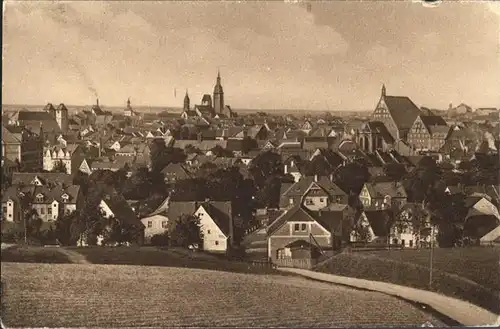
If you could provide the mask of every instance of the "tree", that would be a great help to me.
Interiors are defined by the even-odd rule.
[[[251,138],[247,136],[243,138],[242,143],[242,152],[243,154],[247,154],[250,150],[256,149],[258,148],[258,144],[256,140]]]
[[[102,245],[121,245],[125,243],[132,243],[137,242],[138,234],[140,234],[140,229],[139,225],[134,225],[130,223],[122,221],[113,217],[110,217],[105,219],[105,226],[102,232],[103,238]]]
[[[198,177],[202,178],[207,177],[217,171],[218,168],[217,165],[212,162],[204,162],[198,169],[196,173],[197,177]]]
[[[234,157],[234,155],[232,151],[221,147],[220,145],[217,145],[210,150],[216,157]]]
[[[200,228],[200,220],[197,216],[184,214],[177,218],[173,220],[169,220],[167,224],[167,230],[169,233],[169,245],[172,246],[188,248],[191,245],[201,245],[203,240],[203,236],[202,232]]]
[[[169,244],[169,237],[168,232],[163,232],[165,233],[157,234],[156,234],[152,236],[150,241],[151,245],[156,246],[168,246]]]
[[[63,173],[67,173],[67,169],[65,163],[61,160],[57,160],[59,161],[56,161],[51,171],[54,172]]]
[[[186,158],[186,155],[182,149],[171,147],[167,147],[164,139],[154,139],[151,144],[150,148],[150,152],[151,168],[153,172],[159,172],[165,168],[168,164],[173,163],[177,163],[184,162]]]
[[[78,225],[78,214],[76,211],[72,211],[71,213],[60,216],[56,222],[55,227],[55,235],[57,240],[61,245],[66,246],[71,246],[76,245],[77,241],[79,238],[81,233],[76,226]]]
[[[363,165],[359,163],[354,162],[338,168],[334,173],[334,180],[336,184],[346,192],[350,194],[359,195],[360,192],[363,186],[368,180],[370,178],[370,174],[367,168]]]
[[[253,178],[258,189],[262,188],[270,176],[276,176],[283,177],[283,166],[280,155],[271,151],[267,151],[260,154],[255,157],[250,164],[249,171]]]
[[[384,165],[384,175],[391,178],[392,180],[396,181],[400,181],[407,173],[405,165],[401,164],[389,164],[391,163]]]

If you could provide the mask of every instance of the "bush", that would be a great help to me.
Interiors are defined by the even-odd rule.
[[[166,232],[161,234],[156,234],[151,237],[150,244],[154,246],[168,246],[169,241],[169,237],[167,233]]]

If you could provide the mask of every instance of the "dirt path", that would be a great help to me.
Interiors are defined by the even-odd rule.
[[[69,260],[73,263],[78,264],[90,264],[90,263],[86,258],[86,257],[72,250],[70,250],[63,248],[58,248],[57,250],[61,253],[67,256]]]

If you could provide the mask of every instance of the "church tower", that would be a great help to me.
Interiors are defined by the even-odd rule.
[[[59,127],[64,134],[67,133],[68,129],[69,121],[68,114],[68,110],[65,105],[62,102],[58,107],[55,112],[55,118]]]
[[[386,88],[384,83],[381,90],[381,95],[383,99],[386,95]]]
[[[187,89],[186,92],[184,99],[184,103],[183,110],[186,111],[190,110],[190,100]]]
[[[216,114],[222,113],[222,112],[224,108],[224,94],[223,89],[221,83],[220,72],[218,72],[217,80],[216,84],[214,88],[213,98],[214,102],[214,110]]]

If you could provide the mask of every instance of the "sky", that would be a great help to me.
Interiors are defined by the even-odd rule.
[[[199,104],[204,93],[212,94],[218,69],[221,74],[226,103],[236,109],[296,109],[330,111],[339,110],[373,110],[379,100],[381,85],[385,83],[388,95],[408,96],[419,106],[446,109],[450,103],[457,105],[464,102],[473,107],[500,107],[500,5],[491,3],[444,2],[435,8],[425,7],[419,2],[372,1],[358,2],[332,1],[311,3],[310,9],[303,3],[277,2],[156,2],[126,1],[20,2],[9,1],[4,7],[3,35],[2,104],[44,104],[48,102],[81,105],[93,104],[98,95],[101,104],[112,106],[125,106],[128,96],[134,106],[182,106],[184,94],[188,89],[192,104]]]

